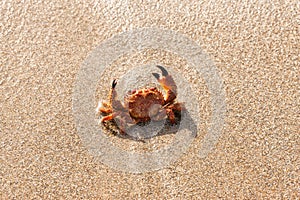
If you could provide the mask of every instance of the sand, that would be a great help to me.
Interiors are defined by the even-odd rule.
[[[272,2],[259,1],[240,3],[217,1],[194,3],[187,1],[155,1],[151,2],[129,1],[120,2],[114,1],[74,1],[58,3],[50,1],[27,2],[5,1],[0,6],[1,27],[0,32],[1,53],[0,84],[0,146],[0,199],[218,199],[300,199],[299,161],[299,122],[300,118],[299,71],[300,36],[299,31],[299,5],[298,1]],[[113,77],[120,79],[136,66],[162,64],[182,76],[192,91],[192,95],[199,109],[192,117],[197,125],[197,136],[185,144],[190,135],[184,135],[178,147],[185,150],[180,155],[170,152],[169,157],[177,159],[164,166],[165,157],[157,155],[153,161],[162,160],[156,168],[150,165],[145,168],[142,161],[118,157],[111,163],[104,163],[102,155],[96,157],[97,152],[107,153],[101,144],[93,152],[82,135],[77,109],[74,110],[74,93],[78,84],[78,74],[82,73],[83,66],[92,66],[87,61],[93,53],[101,50],[101,45],[110,40],[116,50],[103,57],[110,59],[120,49],[134,41],[119,41],[114,38],[142,28],[172,31],[186,37],[200,48],[212,63],[208,68],[217,70],[198,73],[187,58],[162,48],[128,52],[108,63],[101,77],[92,80],[98,87],[86,87],[86,91],[92,91],[96,98],[89,104],[96,108],[97,101],[106,97]],[[152,138],[142,142],[120,138],[102,130],[103,135],[110,146],[129,152],[144,154],[174,145],[178,134],[168,134]],[[211,148],[201,154],[202,143],[217,126],[223,127],[218,136],[210,139]],[[212,83],[220,83],[224,96],[213,104],[216,87],[210,87],[211,76],[219,75]],[[213,121],[214,112],[220,111],[213,106],[224,104],[224,119],[218,118]],[[84,127],[96,121],[93,117],[82,122]],[[193,52],[183,42],[181,52]],[[192,102],[182,92],[178,100]],[[123,79],[119,86],[125,85],[127,79]],[[147,41],[146,37],[140,39],[140,44]]]

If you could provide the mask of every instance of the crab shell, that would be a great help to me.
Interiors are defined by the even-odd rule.
[[[151,88],[147,88],[134,91],[130,92],[125,98],[125,103],[127,103],[129,112],[131,117],[140,122],[144,122],[148,121],[153,117],[159,113],[165,102],[163,94],[157,89],[157,88],[153,87]]]

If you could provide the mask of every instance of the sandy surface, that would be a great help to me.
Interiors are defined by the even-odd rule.
[[[146,3],[135,1],[120,3],[109,1],[98,3],[91,1],[55,3],[51,1],[41,1],[28,3],[3,1],[0,8],[0,42],[1,46],[0,63],[0,108],[0,199],[7,199],[160,199],[213,199],[217,198],[252,199],[299,199],[300,195],[299,177],[300,155],[299,123],[300,119],[299,70],[300,37],[299,30],[299,2],[250,2],[234,4],[228,1],[215,1],[204,3],[192,3],[177,1],[156,1]],[[201,47],[215,64],[222,79],[226,96],[226,111],[225,126],[215,147],[206,157],[200,158],[198,154],[201,142],[207,133],[211,114],[210,92],[202,75],[196,75],[184,59],[163,49],[150,50],[126,55],[115,60],[106,68],[105,75],[95,81],[99,83],[95,95],[100,98],[106,95],[112,78],[122,76],[135,65],[159,62],[183,74],[198,99],[200,120],[196,139],[191,143],[186,152],[174,163],[158,170],[137,174],[122,172],[102,163],[91,154],[78,133],[72,110],[72,99],[76,77],[88,55],[101,43],[122,32],[145,27],[153,27],[176,31],[187,36]],[[127,140],[110,135],[108,137],[112,144],[127,151],[144,152],[157,149],[168,144],[174,139],[175,135],[167,135],[150,139],[144,143]]]

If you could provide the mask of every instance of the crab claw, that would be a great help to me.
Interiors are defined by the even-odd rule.
[[[173,79],[169,74],[165,68],[159,65],[155,66],[160,69],[162,73],[162,77],[157,73],[152,73],[152,74],[158,81],[167,93],[167,95],[165,98],[165,103],[167,103],[171,102],[176,98],[177,92],[177,87],[174,80]]]
[[[116,87],[117,83],[116,79],[114,79],[112,83],[112,88],[114,89]]]
[[[159,65],[155,66],[158,67],[162,72],[163,77],[164,76],[168,76],[168,74],[167,70],[163,67]]]
[[[165,76],[165,77],[169,75],[166,69],[163,67],[159,65],[155,66],[158,67],[161,71],[163,76]],[[152,74],[158,81],[160,79],[160,75],[157,73],[152,73]]]
[[[155,73],[152,73],[153,77],[154,76],[158,81],[160,77],[159,74]]]

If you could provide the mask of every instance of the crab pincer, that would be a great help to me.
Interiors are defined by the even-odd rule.
[[[177,87],[175,82],[173,78],[169,74],[165,68],[159,65],[155,66],[160,69],[162,73],[162,77],[157,73],[152,73],[152,74],[158,81],[162,87],[163,87],[167,94],[166,99],[165,98],[166,103],[169,103],[175,100],[177,95]]]
[[[115,88],[117,84],[117,80],[115,78],[112,83],[112,89],[114,89]]]

